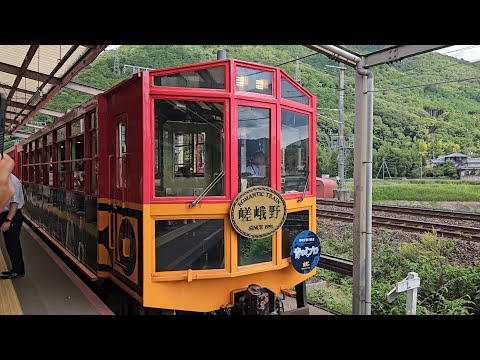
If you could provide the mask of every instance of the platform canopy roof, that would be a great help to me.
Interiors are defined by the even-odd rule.
[[[390,64],[401,60],[410,57],[437,50],[452,45],[375,45],[361,46],[364,48],[368,48],[366,52],[361,53],[355,50],[359,46],[345,45],[338,45],[334,46],[330,45],[304,45],[307,47],[325,55],[330,58],[350,66],[355,67],[360,60],[360,58],[363,58],[363,67],[368,68],[384,64]],[[369,47],[373,51],[368,51]]]
[[[63,87],[95,95],[103,91],[72,82],[73,77],[89,64],[105,49],[108,45],[0,45],[0,91],[4,93],[7,98],[6,119],[7,132],[13,134],[18,131],[38,112],[57,117],[62,116],[61,112],[43,109],[44,105],[54,97]]]

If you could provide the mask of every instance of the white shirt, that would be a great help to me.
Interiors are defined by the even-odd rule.
[[[251,174],[255,176],[259,176],[260,174],[260,172],[258,166],[254,165],[250,165],[246,167],[246,172]]]
[[[15,190],[14,194],[10,200],[9,204],[3,209],[3,213],[10,210],[10,204],[14,202],[18,204],[17,210],[18,209],[24,208],[23,207],[25,203],[22,186],[19,180],[15,175],[11,174],[11,180]]]

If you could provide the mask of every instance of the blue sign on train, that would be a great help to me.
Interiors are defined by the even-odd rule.
[[[312,271],[317,265],[320,259],[321,244],[317,235],[309,230],[305,230],[298,234],[293,242],[290,254],[291,258],[291,262],[296,271],[302,274],[306,274]]]

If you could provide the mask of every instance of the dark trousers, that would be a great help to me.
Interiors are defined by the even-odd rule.
[[[10,229],[3,233],[5,244],[12,266],[13,272],[21,274],[25,272],[24,268],[24,264],[21,245],[20,242],[20,234],[23,222],[23,217],[21,209],[17,209],[16,213],[11,222]],[[0,226],[3,224],[9,212],[4,212],[0,214]]]

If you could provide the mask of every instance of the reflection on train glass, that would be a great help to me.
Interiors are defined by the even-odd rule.
[[[224,104],[217,102],[169,100],[155,100],[155,195],[159,197],[172,196],[199,196],[216,176],[223,171],[224,163]],[[224,195],[224,180],[220,180],[206,195],[215,196]]]
[[[238,171],[239,175],[238,190],[240,192],[251,186],[260,185],[270,186],[270,180],[270,110],[246,106],[238,106]]]

